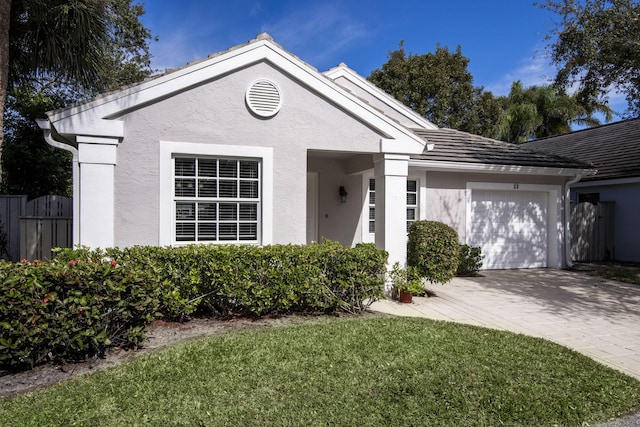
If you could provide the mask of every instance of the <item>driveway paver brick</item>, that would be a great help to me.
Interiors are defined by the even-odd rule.
[[[390,300],[378,301],[371,306],[372,310],[396,315],[423,317],[437,320],[452,321],[520,333],[549,340],[576,350],[600,362],[640,379],[640,286],[590,276],[582,272],[547,269],[527,270],[494,270],[482,271],[479,277],[457,278],[445,285],[430,285],[426,288],[436,296],[428,298],[414,298],[413,304],[403,304]]]

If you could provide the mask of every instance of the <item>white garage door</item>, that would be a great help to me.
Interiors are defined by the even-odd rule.
[[[470,232],[468,239],[469,245],[480,246],[484,255],[483,269],[502,269],[547,267],[547,193],[527,191],[498,191],[472,190],[472,198]]]

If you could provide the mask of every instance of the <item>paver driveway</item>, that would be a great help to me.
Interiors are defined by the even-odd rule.
[[[505,270],[482,271],[482,277],[457,278],[445,285],[429,285],[428,290],[437,294],[430,298],[414,298],[414,304],[403,304],[389,300],[373,303],[372,310],[398,315],[424,317],[437,320],[453,321],[509,331],[547,339],[576,350],[592,358],[640,379],[640,286],[632,285],[589,276],[585,273],[547,269]]]

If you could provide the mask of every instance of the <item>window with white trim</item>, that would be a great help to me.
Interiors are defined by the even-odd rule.
[[[418,184],[416,180],[407,180],[406,198],[407,210],[407,231],[409,231],[410,225],[418,219]]]
[[[174,234],[176,242],[192,242],[259,243],[261,188],[261,161],[254,159],[245,159],[183,156],[175,155],[173,159],[174,167]]]
[[[408,179],[406,189],[406,202],[407,206],[406,211],[406,219],[407,221],[406,226],[408,231],[411,224],[419,218],[419,208],[418,199],[419,189],[418,180]],[[370,234],[375,234],[375,179],[370,177],[368,188],[368,230]]]
[[[369,233],[375,233],[375,178],[371,178],[369,181],[369,187],[368,191],[369,197],[369,210],[368,214],[369,222]]]

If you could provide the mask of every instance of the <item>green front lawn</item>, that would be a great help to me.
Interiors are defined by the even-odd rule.
[[[464,325],[409,318],[366,317],[234,333],[183,344],[139,358],[133,362],[27,395],[0,400],[0,426],[80,425],[95,426],[205,426],[321,426],[331,425],[364,426],[442,425],[449,426],[548,425],[577,425],[610,419],[633,410],[640,404],[640,382],[568,349],[540,339]]]

